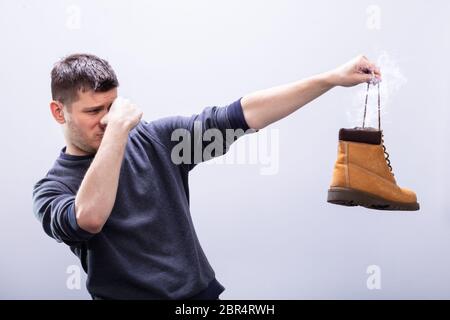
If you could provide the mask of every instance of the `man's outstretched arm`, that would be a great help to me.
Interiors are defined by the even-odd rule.
[[[359,56],[345,64],[333,70],[291,83],[257,91],[244,96],[241,101],[243,111],[245,119],[249,127],[253,129],[261,129],[289,115],[300,108],[323,94],[335,86],[341,86],[348,87],[373,80],[377,81],[381,80],[381,74],[378,67],[364,56]]]

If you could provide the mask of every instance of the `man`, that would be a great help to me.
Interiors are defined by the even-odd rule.
[[[363,55],[333,70],[296,82],[251,93],[225,107],[206,107],[202,112],[191,117],[169,117],[150,122],[141,121],[142,113],[134,104],[117,96],[118,81],[114,72],[108,62],[93,55],[85,54],[73,54],[56,63],[51,73],[52,100],[50,106],[52,116],[63,127],[66,144],[50,171],[33,188],[33,208],[46,233],[57,241],[66,243],[80,259],[87,276],[87,289],[94,299],[217,299],[225,289],[218,281],[202,250],[194,229],[189,208],[189,194],[188,179],[189,171],[206,158],[193,160],[189,155],[195,153],[195,148],[206,149],[206,144],[196,138],[196,130],[203,132],[213,129],[225,135],[227,130],[256,131],[290,114],[335,86],[351,86],[381,79],[380,70]],[[173,138],[180,129],[189,146],[179,154],[185,161],[178,161],[176,149],[180,139]],[[222,149],[211,156],[222,155],[240,134],[221,143]]]

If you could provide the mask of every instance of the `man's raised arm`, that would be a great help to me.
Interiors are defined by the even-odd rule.
[[[108,114],[102,119],[102,123],[107,125],[101,144],[90,166],[85,175],[75,198],[75,212],[78,225],[83,229],[91,233],[99,233],[109,217],[115,202],[121,166],[124,156],[125,148],[127,143],[129,131],[138,124],[142,116],[142,112],[126,100],[119,98],[114,101]]]
[[[299,81],[254,92],[243,97],[241,101],[243,111],[245,119],[249,127],[253,129],[261,129],[289,115],[300,108],[323,94],[335,86],[341,86],[350,87],[364,82],[377,81],[381,80],[381,74],[379,68],[362,55],[331,71],[316,75]]]

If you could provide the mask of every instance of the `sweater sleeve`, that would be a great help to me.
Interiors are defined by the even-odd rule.
[[[252,133],[258,131],[249,128],[244,116],[241,103],[241,98],[240,98],[229,105],[206,107],[200,112],[189,117],[183,116],[166,117],[149,123],[144,123],[143,127],[148,135],[156,139],[165,146],[171,153],[172,162],[186,166],[190,171],[196,164],[224,154],[228,151],[232,143],[245,134]]]
[[[75,212],[75,195],[62,184],[57,182],[46,179],[43,179],[34,186],[33,195],[33,212],[42,225],[44,230],[47,234],[58,242],[63,242],[70,246],[76,246],[89,239],[95,235],[80,228],[77,222]]]

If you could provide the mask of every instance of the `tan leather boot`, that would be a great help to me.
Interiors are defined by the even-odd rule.
[[[413,191],[398,186],[394,177],[390,163],[388,154],[385,149],[382,137],[382,131],[374,128],[357,128],[353,129],[341,129],[339,133],[339,139],[338,154],[334,169],[331,185],[328,191],[328,203],[350,206],[354,206],[359,205],[370,209],[389,210],[419,210],[419,206],[416,195]]]

